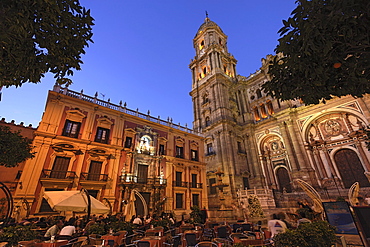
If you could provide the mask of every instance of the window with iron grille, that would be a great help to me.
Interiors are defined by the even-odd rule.
[[[66,120],[62,135],[65,136],[74,138],[78,138],[78,136],[81,124],[80,122],[76,122],[68,120]]]
[[[95,138],[95,142],[97,142],[107,144],[109,139],[109,134],[110,130],[105,128],[98,127],[97,130]]]
[[[184,151],[183,147],[177,146],[176,147],[176,158],[184,158]]]
[[[124,147],[127,148],[131,148],[132,142],[132,137],[127,137],[126,136],[125,143]]]

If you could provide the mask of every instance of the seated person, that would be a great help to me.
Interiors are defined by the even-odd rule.
[[[45,239],[49,239],[53,236],[55,236],[59,233],[62,228],[64,224],[62,220],[58,220],[55,225],[54,225],[47,230],[44,236]]]

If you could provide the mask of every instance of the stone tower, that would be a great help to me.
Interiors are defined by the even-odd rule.
[[[227,41],[227,37],[218,25],[207,17],[204,22],[199,28],[193,41],[194,47],[196,54],[189,66],[192,72],[192,90],[190,94],[193,101],[194,121],[193,123],[194,129],[204,134],[205,140],[208,185],[209,187],[209,199],[210,209],[217,209],[222,204],[226,205],[226,208],[230,207],[235,198],[237,189],[243,186],[242,172],[248,172],[245,151],[245,145],[241,136],[238,136],[236,125],[239,112],[235,97],[230,90],[237,81],[236,74],[236,59],[228,52]],[[221,175],[222,180],[218,179]]]

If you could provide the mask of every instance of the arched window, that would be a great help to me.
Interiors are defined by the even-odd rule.
[[[207,68],[205,67],[203,67],[203,74],[206,75],[207,73]]]
[[[199,50],[202,50],[203,49],[205,44],[204,41],[205,40],[202,40],[199,45]]]
[[[267,104],[267,110],[269,115],[273,115],[274,113],[274,111],[273,106],[271,101],[267,101],[266,106]]]
[[[260,105],[261,113],[261,117],[263,118],[267,118],[267,113],[266,112],[265,105],[263,104]]]
[[[210,118],[207,116],[205,119],[205,125],[206,127],[210,126]]]
[[[205,94],[203,97],[203,101],[202,104],[205,104],[209,102],[208,95],[209,94]]]
[[[364,169],[360,160],[356,153],[352,150],[348,149],[343,149],[334,154],[334,159],[342,179],[343,185],[344,183],[345,188],[350,188],[354,182],[359,182],[360,187],[370,187],[370,183],[364,174]]]
[[[257,98],[261,98],[262,96],[261,90],[259,89],[256,90]]]
[[[254,119],[257,121],[261,120],[260,115],[259,117],[259,112],[257,107],[254,107],[253,110],[254,115]]]

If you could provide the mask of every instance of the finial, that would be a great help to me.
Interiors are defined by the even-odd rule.
[[[208,18],[208,13],[209,12],[205,11],[206,15],[206,18]]]

